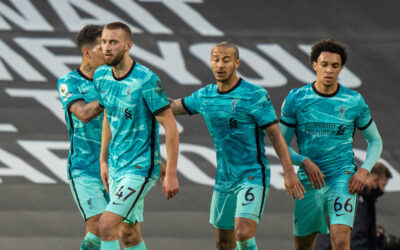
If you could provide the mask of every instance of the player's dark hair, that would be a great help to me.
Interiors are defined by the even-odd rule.
[[[92,48],[97,44],[97,39],[101,36],[103,28],[102,26],[94,25],[85,25],[80,31],[77,37],[77,42],[79,49],[81,49],[85,46]]]
[[[384,177],[388,179],[392,178],[392,175],[386,166],[382,163],[381,162],[377,162],[372,169],[370,173],[370,174],[374,174],[378,176],[380,178]]]
[[[128,41],[132,41],[132,33],[130,27],[125,24],[121,22],[114,22],[107,24],[104,28],[104,29],[113,30],[122,29],[124,31],[128,38]]]
[[[341,59],[341,65],[344,66],[347,60],[347,53],[345,45],[341,43],[337,42],[332,39],[327,40],[318,41],[312,45],[311,54],[310,53],[311,65],[313,62],[317,62],[318,58],[322,52],[327,52],[336,53],[340,55]]]
[[[211,54],[214,49],[214,48],[219,47],[232,48],[234,49],[234,53],[235,59],[239,59],[239,51],[236,45],[232,43],[225,41],[223,42],[217,43],[214,45],[212,51],[211,49]]]

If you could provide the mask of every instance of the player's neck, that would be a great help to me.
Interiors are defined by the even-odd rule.
[[[79,69],[80,69],[81,72],[87,77],[91,79],[93,79],[95,69],[96,69],[91,63],[86,61],[87,60],[83,60]]]
[[[121,61],[121,62],[114,66],[112,66],[113,74],[114,72],[115,77],[120,78],[126,75],[131,68],[133,64],[133,61],[129,54],[125,54],[124,58]]]
[[[323,82],[316,81],[315,83],[315,87],[318,92],[325,95],[330,95],[334,94],[337,90],[339,86],[338,87],[338,82],[333,83],[333,84],[328,85],[321,83]]]
[[[239,79],[235,73],[232,77],[225,81],[217,81],[218,91],[221,92],[226,92],[233,88],[235,86]]]

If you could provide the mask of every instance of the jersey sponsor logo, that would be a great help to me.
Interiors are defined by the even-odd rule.
[[[124,110],[126,120],[127,119],[131,119],[132,121],[132,115],[131,111],[127,108]]]
[[[238,128],[238,121],[233,118],[226,118],[214,117],[210,119],[211,126],[216,129],[234,129]]]
[[[229,127],[230,129],[237,128],[237,120],[233,119],[235,118],[230,118],[229,121]]]
[[[107,110],[107,114],[113,117],[123,119],[123,118],[132,120],[133,118],[132,111],[127,108],[117,107],[107,107],[106,110]]]
[[[338,128],[336,135],[344,135],[344,133],[346,129],[347,128],[343,125],[340,125]]]
[[[308,122],[310,123],[305,123],[300,125],[302,130],[308,135],[319,136],[343,136],[347,130],[347,126],[344,124],[331,123],[317,122]]]

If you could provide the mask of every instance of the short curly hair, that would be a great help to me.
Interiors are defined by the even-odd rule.
[[[310,52],[311,65],[313,62],[317,62],[318,58],[322,52],[328,52],[335,53],[339,54],[341,58],[341,62],[342,66],[344,66],[347,60],[347,53],[345,45],[341,43],[337,42],[333,39],[328,39],[326,40],[318,41],[312,45],[311,54]]]
[[[97,41],[98,38],[101,37],[102,32],[103,28],[102,26],[94,25],[85,25],[80,31],[77,37],[77,42],[79,49],[81,49],[85,46],[93,47],[96,45]]]

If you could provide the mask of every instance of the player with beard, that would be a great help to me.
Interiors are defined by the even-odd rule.
[[[81,29],[77,38],[77,42],[82,54],[82,62],[79,68],[65,75],[58,80],[58,90],[65,114],[66,123],[69,131],[70,146],[67,165],[68,169],[68,177],[72,194],[82,216],[86,223],[86,235],[81,245],[81,250],[88,249],[100,249],[100,241],[98,227],[99,219],[109,201],[109,197],[102,183],[100,175],[100,166],[99,159],[101,140],[101,133],[103,117],[102,113],[103,109],[99,105],[93,82],[93,75],[96,68],[104,64],[104,57],[102,53],[100,44],[102,31],[102,27],[95,25],[88,25]]]
[[[347,60],[347,54],[345,46],[332,40],[324,40],[313,44],[310,57],[312,65],[316,73],[316,80],[312,83],[297,89],[293,89],[287,96],[283,105],[280,126],[288,145],[295,133],[300,155],[290,148],[293,162],[300,166],[298,176],[306,190],[304,199],[295,201],[293,233],[295,237],[295,249],[313,249],[316,236],[318,232],[325,233],[329,232],[324,216],[329,216],[331,241],[333,249],[350,249],[350,233],[353,225],[357,194],[363,190],[368,174],[372,167],[379,158],[382,150],[382,141],[376,126],[371,117],[370,110],[361,95],[357,92],[349,89],[338,83],[338,77]],[[352,144],[356,127],[361,130],[368,144],[367,154],[365,162],[358,169],[355,161]]]
[[[213,193],[210,211],[210,222],[216,229],[216,240],[218,249],[249,249],[257,249],[255,238],[255,231],[263,213],[269,189],[270,177],[269,163],[265,154],[264,135],[268,134],[283,166],[286,191],[294,198],[302,199],[304,190],[294,171],[287,146],[279,128],[274,109],[269,94],[264,88],[252,84],[237,76],[237,69],[240,63],[238,48],[229,42],[223,42],[215,45],[211,51],[211,68],[217,83],[208,85],[198,90],[191,95],[182,99],[172,101],[172,110],[175,115],[188,114],[201,114],[205,120],[213,141],[217,157],[217,175]]]
[[[140,231],[140,224],[143,220],[143,212],[144,198],[159,177],[161,160],[158,135],[159,123],[164,127],[167,152],[167,165],[163,185],[164,194],[168,199],[173,197],[177,194],[179,187],[176,174],[179,138],[177,127],[161,82],[158,76],[147,68],[132,60],[129,53],[133,43],[131,39],[132,34],[128,26],[120,22],[116,22],[105,25],[102,35],[101,43],[106,65],[96,70],[94,78],[99,103],[104,109],[104,116],[102,140],[100,159],[101,174],[104,185],[110,192],[110,201],[101,217],[99,228],[101,239],[101,250],[120,249],[118,235],[127,249],[147,249]]]

